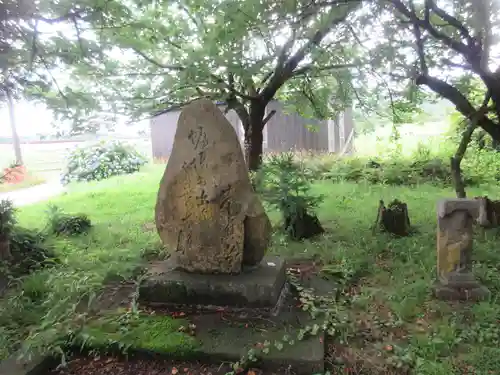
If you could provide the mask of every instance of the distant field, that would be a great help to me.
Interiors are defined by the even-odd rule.
[[[445,134],[449,128],[449,123],[444,122],[433,122],[422,125],[414,125],[410,124],[400,125],[398,129],[401,138],[399,142],[402,146],[402,153],[407,155],[410,154],[422,145],[435,152],[439,152],[446,144],[444,141]],[[369,156],[382,155],[387,152],[390,144],[390,139],[392,131],[392,126],[386,126],[378,129],[373,133],[368,135],[360,135],[356,137],[354,142],[356,154],[360,156]]]
[[[88,143],[93,143],[96,141],[89,141],[85,142],[67,142],[21,144],[25,164],[29,171],[49,178],[58,175],[65,165],[65,161],[68,155],[75,147],[84,145]],[[4,168],[14,161],[14,153],[12,145],[8,144],[0,144],[0,168]],[[138,151],[149,158],[151,158],[151,143],[149,139],[126,139],[125,143],[133,144]]]

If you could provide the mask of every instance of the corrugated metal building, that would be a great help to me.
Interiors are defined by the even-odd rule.
[[[296,113],[288,113],[280,101],[271,101],[266,109],[266,114],[273,110],[277,111],[264,127],[264,152],[281,152],[293,150],[304,151],[332,152],[342,154],[349,154],[353,152],[354,125],[350,108],[333,120],[322,120],[306,119]],[[170,154],[181,109],[168,109],[153,116],[150,121],[153,159],[158,160],[166,160]],[[243,147],[244,131],[238,116],[232,109],[225,116],[233,126]],[[223,113],[225,108],[224,103],[216,103]]]

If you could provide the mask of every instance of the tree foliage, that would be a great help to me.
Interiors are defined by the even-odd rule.
[[[102,122],[113,123],[118,113],[141,118],[168,107],[180,106],[201,97],[224,101],[239,115],[245,129],[247,144],[261,145],[262,129],[270,115],[264,109],[269,100],[278,98],[290,104],[304,116],[327,118],[347,105],[354,105],[366,118],[373,114],[380,118],[388,108],[394,123],[408,122],[420,115],[419,104],[435,97],[449,99],[466,118],[479,113],[477,124],[495,139],[500,139],[498,71],[493,68],[495,44],[498,39],[498,10],[492,0],[435,0],[288,0],[280,2],[265,0],[179,0],[174,2],[106,0],[85,0],[75,4],[67,0],[56,2],[41,0],[35,9],[26,2],[7,2],[1,21],[4,36],[0,42],[0,58],[4,89],[10,87],[15,94],[43,100],[58,113],[60,120],[74,120],[74,130],[80,132],[99,127]],[[70,77],[62,83],[56,73],[64,68]],[[258,162],[261,146],[253,151],[254,167]]]
[[[370,39],[371,45],[365,57],[369,59],[371,66],[377,67],[378,73],[388,79],[392,85],[406,91],[407,104],[418,102],[422,93],[429,92],[438,97],[448,99],[463,116],[481,127],[495,139],[500,139],[500,125],[499,121],[500,101],[499,70],[494,65],[499,56],[495,56],[495,49],[498,45],[499,19],[498,5],[489,0],[472,1],[462,0],[452,0],[442,1],[386,0],[369,2],[366,8],[368,14],[372,15],[371,27],[354,29],[359,33],[357,40],[365,38]],[[376,32],[383,36],[375,40],[368,35]]]
[[[302,2],[298,1],[216,0],[209,1],[189,0],[166,3],[127,3],[118,0],[106,2],[111,6],[103,11],[105,16],[87,20],[88,28],[94,31],[79,36],[93,35],[96,45],[100,46],[101,55],[92,60],[87,58],[72,62],[73,79],[67,90],[76,101],[71,105],[81,111],[73,115],[82,115],[82,108],[89,109],[99,107],[102,101],[113,106],[113,110],[139,117],[173,106],[180,106],[202,97],[226,102],[229,110],[235,110],[242,122],[253,168],[259,166],[262,149],[262,130],[269,117],[265,111],[267,103],[276,97],[295,104],[304,114],[324,117],[337,110],[347,101],[351,77],[349,69],[356,64],[353,53],[347,49],[348,37],[343,23],[362,2],[351,0]],[[61,91],[58,99],[67,95]]]

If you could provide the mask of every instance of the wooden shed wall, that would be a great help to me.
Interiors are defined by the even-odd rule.
[[[298,150],[305,150],[323,152],[330,152],[350,154],[353,150],[354,124],[352,118],[352,111],[348,109],[334,120],[324,120],[306,119],[295,113],[290,113],[279,101],[271,101],[266,110],[268,114],[272,110],[277,111],[264,128],[264,152],[280,152]],[[152,152],[154,159],[167,159],[171,152],[177,126],[180,110],[163,113],[150,119]],[[235,111],[229,111],[225,116],[235,129],[243,148],[244,136],[243,128]],[[220,111],[224,112],[224,106],[219,106]]]

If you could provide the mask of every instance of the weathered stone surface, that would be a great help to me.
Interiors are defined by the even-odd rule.
[[[204,330],[196,334],[201,343],[200,357],[205,357],[216,363],[221,362],[235,362],[240,360],[241,356],[247,354],[249,349],[254,348],[256,343],[281,341],[284,335],[292,335],[297,333],[298,329],[293,330],[289,328],[273,327],[260,331],[250,329],[234,328],[215,324],[211,330]],[[285,348],[280,351],[274,348],[266,355],[260,356],[259,368],[265,371],[274,372],[288,368],[291,373],[299,375],[322,374],[325,370],[325,350],[324,346],[325,336],[322,332],[315,336],[309,337],[301,341],[297,340],[293,345],[285,344]],[[203,324],[197,323],[197,327]],[[309,323],[308,319],[304,320]]]
[[[217,107],[210,100],[199,100],[185,107],[179,118],[172,151],[163,177],[161,181],[156,204],[156,225],[163,243],[171,250],[179,268],[189,272],[206,273],[240,273],[243,264],[251,266],[258,264],[264,255],[270,239],[271,225],[262,205],[253,191],[241,147],[234,129]]]
[[[142,302],[154,304],[171,304],[240,307],[248,308],[252,307],[273,309],[279,301],[286,279],[284,260],[277,257],[265,257],[258,268],[249,272],[244,272],[237,275],[194,274],[176,270],[169,260],[156,262],[150,265],[148,273],[140,287],[139,295]]]
[[[34,355],[32,359],[24,358],[19,358],[19,352],[0,362],[0,375],[44,375],[59,363],[55,358],[48,356]]]
[[[474,219],[478,217],[480,206],[479,201],[472,199],[447,199],[439,202],[437,210],[438,216],[437,241],[437,281],[435,287],[435,293],[438,298],[447,299],[472,299],[476,300],[486,298],[489,294],[486,288],[480,285],[472,273],[473,226]]]
[[[295,339],[300,330],[307,326],[311,327],[315,324],[321,326],[324,321],[324,314],[312,317],[309,311],[304,311],[297,305],[296,294],[288,291],[283,299],[280,313],[263,316],[261,309],[252,307],[241,309],[232,309],[228,308],[218,309],[218,314],[202,313],[189,309],[189,321],[196,326],[196,339],[200,345],[196,352],[196,360],[203,362],[219,364],[223,362],[236,362],[252,348],[257,352],[258,362],[256,366],[265,373],[288,373],[300,375],[324,373],[325,369],[325,346],[327,342],[324,332],[320,329],[317,335],[306,336],[303,340]],[[336,285],[316,275],[311,275],[304,286],[308,288],[313,288],[315,295],[330,298],[335,296]],[[255,276],[252,272],[234,276],[230,275],[198,275],[182,274],[196,278],[205,278],[213,280],[230,278],[234,280],[247,279],[244,283],[251,285],[258,283],[262,277]],[[260,353],[259,344],[267,341],[272,343],[270,352],[266,354]],[[173,306],[157,310],[161,312],[166,310],[170,313],[177,311],[187,312],[184,305],[179,310]],[[263,262],[273,262],[281,269],[282,261],[278,259],[266,256]],[[284,334],[296,340],[292,345],[282,342]],[[279,350],[273,346],[276,341],[285,343],[283,350]],[[264,283],[270,285],[266,276]],[[173,359],[172,353],[168,353],[169,357]],[[226,287],[226,283],[221,283],[222,287]]]

